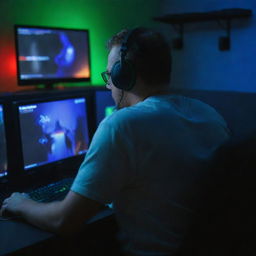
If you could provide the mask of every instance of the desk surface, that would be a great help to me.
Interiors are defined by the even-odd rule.
[[[18,220],[12,220],[0,221],[0,256],[4,255],[18,251],[24,248],[29,247],[36,244],[56,236],[55,234],[49,232],[43,231],[33,226],[22,221],[17,219]],[[113,211],[109,209],[105,209],[95,216],[88,221],[87,224],[93,224],[93,223],[110,216],[113,214]]]

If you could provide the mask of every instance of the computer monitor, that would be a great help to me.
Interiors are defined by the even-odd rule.
[[[96,128],[102,120],[107,116],[111,115],[115,110],[115,103],[112,97],[111,92],[110,90],[104,89],[96,89],[95,92],[95,100],[96,118]]]
[[[71,82],[90,81],[91,77],[90,62],[89,35],[89,31],[85,29],[75,29],[59,28],[35,26],[31,26],[15,25],[15,31],[17,74],[18,85],[31,85],[44,84],[50,86],[55,83],[66,82]]]
[[[0,178],[1,178],[7,175],[7,153],[6,142],[5,125],[4,115],[3,104],[0,104]]]
[[[87,153],[89,142],[89,132],[87,116],[87,106],[85,97],[70,97],[72,98],[58,99],[47,99],[35,100],[31,102],[17,103],[21,145],[23,169],[28,171],[36,167],[40,167],[75,157]]]

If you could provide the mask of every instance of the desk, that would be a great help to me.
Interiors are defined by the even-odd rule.
[[[54,234],[49,232],[43,231],[33,226],[22,221],[17,219],[17,220],[0,221],[0,256],[5,255],[31,255],[29,254],[19,254],[20,251],[29,250],[29,248],[37,248],[37,250],[40,250],[40,244],[44,246],[44,249],[47,244],[52,246],[55,242],[63,245],[63,241],[66,239],[61,238]],[[87,229],[83,231],[83,233],[90,232],[93,228],[94,224],[96,226],[101,224],[99,223],[109,218],[113,217],[113,211],[109,209],[105,209],[92,218],[87,222],[85,226],[90,227],[87,232]],[[42,253],[38,255],[43,255]]]

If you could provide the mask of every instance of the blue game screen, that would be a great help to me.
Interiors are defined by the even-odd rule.
[[[87,152],[89,143],[89,137],[86,104],[86,98],[73,98],[63,100],[51,101],[19,106],[19,115],[21,134],[21,139],[24,164],[24,169],[28,169],[71,157],[83,154]]]
[[[7,157],[6,142],[5,129],[3,113],[3,107],[4,106],[0,105],[0,177],[7,175]]]
[[[73,78],[86,79],[90,79],[89,52],[89,45],[88,30],[75,30],[47,28],[19,27],[17,30],[17,54],[19,70],[19,78],[22,80],[41,79],[59,79],[63,78],[69,79]]]

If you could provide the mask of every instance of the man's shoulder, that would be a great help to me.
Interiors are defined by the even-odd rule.
[[[119,125],[126,121],[131,119],[135,117],[134,116],[138,114],[139,112],[134,110],[132,107],[128,107],[116,111],[106,118],[104,120],[102,123],[104,125],[109,125],[113,127],[114,126]]]
[[[119,127],[127,124],[144,122],[147,120],[152,121],[152,120],[161,118],[163,116],[168,117],[170,120],[174,117],[180,116],[184,119],[195,120],[203,120],[208,121],[217,120],[225,123],[222,116],[211,106],[206,103],[194,98],[187,97],[182,95],[172,94],[164,95],[152,96],[143,101],[136,104],[132,106],[121,109],[116,111],[110,116],[103,121],[104,125],[109,125],[112,127]]]

